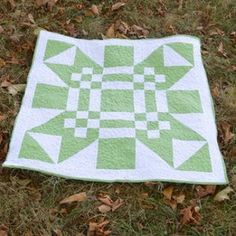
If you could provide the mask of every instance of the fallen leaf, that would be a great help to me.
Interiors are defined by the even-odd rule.
[[[212,89],[212,93],[213,97],[218,98],[220,96],[220,92],[218,86],[216,86]]]
[[[185,194],[181,193],[179,195],[175,196],[175,201],[176,199],[177,204],[182,204],[184,202],[185,198]]]
[[[12,85],[9,81],[5,80],[1,83],[1,87],[4,88],[6,88]]]
[[[53,7],[58,1],[59,0],[36,0],[36,5],[40,7],[46,5],[47,9],[50,11],[51,11]]]
[[[113,212],[119,208],[124,204],[124,200],[119,198],[117,200],[113,202],[112,206],[112,210]]]
[[[231,128],[232,128],[230,124],[224,121],[220,123],[220,129],[224,143],[226,144],[230,142],[232,138],[233,139],[234,138],[234,134],[231,132]]]
[[[177,201],[173,199],[169,199],[165,198],[164,201],[165,204],[169,206],[174,210],[176,209],[177,205]]]
[[[0,68],[4,67],[6,64],[6,63],[1,57],[0,59]]]
[[[87,236],[94,236],[98,227],[98,223],[94,222],[90,222],[89,224],[89,228],[88,231]]]
[[[30,184],[32,182],[31,179],[18,179],[16,180],[17,184],[18,184],[22,186],[26,186]]]
[[[226,58],[227,56],[226,52],[224,51],[224,47],[222,42],[221,41],[217,49],[217,50],[219,54]]]
[[[61,201],[60,200],[60,204],[63,204],[75,202],[81,202],[87,200],[87,196],[86,192],[80,192],[82,193],[75,194],[70,196],[66,198]]]
[[[113,202],[109,195],[103,195],[105,196],[97,197],[97,198],[99,201],[107,205],[112,207]]]
[[[105,204],[103,204],[99,206],[98,209],[101,213],[106,213],[110,211],[111,211],[112,208],[109,206]]]
[[[193,207],[195,206],[190,206],[185,208],[180,211],[180,215],[182,215],[181,222],[182,225],[189,224],[198,224],[200,221],[202,217],[201,216],[199,212],[199,207],[197,206]]]
[[[110,221],[106,220],[100,223],[94,222],[90,222],[89,224],[88,233],[87,231],[87,236],[94,236],[99,235],[104,236],[112,234],[110,230],[106,230],[105,228],[106,226],[109,222]]]
[[[209,35],[212,36],[217,35],[224,36],[225,35],[224,31],[223,31],[218,28],[213,29],[215,30],[210,31]]]
[[[32,14],[30,13],[29,12],[28,17],[29,21],[33,24],[35,24],[34,18]]]
[[[106,37],[109,38],[114,38],[115,37],[115,33],[114,24],[112,24],[108,29],[106,33]]]
[[[58,0],[49,0],[47,6],[48,10],[51,11],[52,11],[53,6],[57,3]]]
[[[235,191],[230,187],[229,186],[227,187],[221,191],[216,194],[214,198],[215,201],[219,201],[220,202],[226,200],[230,200],[229,196],[227,195],[230,193]]]
[[[15,8],[16,6],[15,1],[13,0],[8,0],[9,4],[10,2],[11,8]]]
[[[8,38],[10,38],[12,42],[16,43],[20,42],[20,40],[23,36],[23,34],[15,33]]]
[[[56,221],[55,220],[58,213],[58,210],[53,208],[54,209],[50,209],[49,212],[49,218],[50,222]]]
[[[54,230],[53,231],[56,236],[63,236],[62,231],[60,229],[56,229]]]
[[[173,186],[168,186],[170,187],[165,188],[162,193],[163,193],[163,194],[165,197],[166,198],[170,200],[171,200],[174,188]]]
[[[196,187],[197,195],[199,198],[202,198],[206,196],[211,195],[215,193],[216,187],[215,185],[209,185],[205,187],[199,186]]]
[[[12,94],[10,95],[15,96],[17,93],[22,92],[25,90],[26,85],[24,84],[11,84],[11,85],[7,87],[9,94]]]
[[[145,37],[149,34],[149,30],[146,29],[142,27],[136,25],[132,25],[130,30],[131,30],[130,34],[132,34],[137,35],[140,39],[141,37]]]
[[[111,8],[112,12],[113,11],[117,10],[122,7],[127,3],[122,2],[118,2],[114,4],[113,4]]]
[[[45,5],[49,0],[36,0],[36,5],[40,7],[41,6]]]
[[[94,15],[99,15],[99,11],[98,8],[94,3],[91,7],[91,10]]]
[[[0,33],[4,32],[4,30],[2,26],[0,24]]]
[[[114,25],[115,30],[117,30],[121,33],[125,35],[129,32],[130,32],[130,28],[128,24],[126,22],[119,20],[118,19],[115,23],[115,27]]]
[[[7,226],[3,224],[1,225],[0,226],[0,236],[8,236],[8,230],[9,230]]]

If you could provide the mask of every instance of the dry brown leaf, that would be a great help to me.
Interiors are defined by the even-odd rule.
[[[10,2],[11,8],[15,8],[16,6],[16,4],[14,0],[8,0],[9,4]]]
[[[82,193],[75,194],[70,196],[66,198],[61,201],[60,200],[60,204],[63,204],[75,202],[81,202],[87,200],[87,196],[86,192],[80,192]]]
[[[0,68],[4,67],[6,64],[6,63],[1,57],[0,59]]]
[[[118,19],[115,23],[115,27],[114,25],[115,30],[117,30],[121,33],[125,35],[130,31],[130,27],[129,26],[126,22],[119,20]]]
[[[188,207],[187,207],[181,210],[180,213],[182,215],[181,222],[182,225],[194,223],[192,224],[198,224],[200,222],[201,218],[201,216],[199,212],[199,207],[197,206],[193,207],[195,206],[190,206]]]
[[[112,12],[113,11],[117,10],[122,7],[127,3],[122,2],[118,2],[114,4],[113,4],[111,8]]]
[[[113,202],[109,195],[105,195],[103,196],[97,197],[98,200],[103,203],[107,205],[112,207]]]
[[[175,196],[175,201],[176,199],[177,204],[182,204],[184,202],[185,198],[185,194],[181,193],[179,195]]]
[[[98,8],[94,3],[91,7],[91,10],[94,15],[99,15],[99,11]]]
[[[106,37],[109,38],[114,38],[115,37],[115,33],[114,24],[112,24],[108,29],[106,33]]]
[[[36,5],[40,7],[41,6],[45,5],[49,0],[36,0],[35,3],[36,1]]]
[[[18,184],[22,186],[26,186],[30,184],[32,181],[31,179],[18,179],[16,180],[17,184]]]
[[[220,92],[218,86],[216,86],[212,89],[212,93],[213,97],[218,98],[220,96]]]
[[[35,24],[34,18],[32,14],[30,13],[29,12],[28,17],[29,21],[33,24]]]
[[[37,7],[38,5],[40,7],[46,5],[47,9],[50,11],[51,11],[53,7],[58,1],[59,0],[36,0]]]
[[[103,204],[99,206],[98,209],[101,213],[106,213],[110,211],[111,211],[112,208],[109,206],[105,204]]]
[[[110,222],[107,220],[104,221],[100,223],[92,222],[89,223],[88,233],[87,231],[87,236],[98,236],[96,235],[104,236],[112,234],[110,230],[105,230],[106,225]]]
[[[165,204],[169,206],[174,210],[176,209],[177,205],[177,201],[173,199],[169,199],[165,198],[164,201]]]
[[[132,27],[131,25],[131,30],[130,34],[133,34],[138,36],[139,37],[145,37],[149,34],[149,30],[146,29],[140,26],[134,25]]]
[[[235,191],[230,187],[229,186],[227,187],[221,191],[216,194],[214,198],[215,201],[219,201],[220,202],[226,200],[230,200],[229,196],[227,195],[230,193]]]
[[[4,30],[2,26],[0,24],[0,33],[4,32]]]
[[[223,36],[225,35],[224,31],[223,31],[218,28],[213,29],[215,30],[210,31],[209,35],[210,33],[210,36],[218,35]]]
[[[0,229],[0,236],[8,236],[8,232]]]
[[[163,193],[163,194],[167,200],[168,199],[171,200],[174,188],[173,186],[168,186],[170,187],[165,188],[162,193]]]
[[[56,229],[54,230],[53,231],[56,236],[63,236],[62,231],[60,229]]]
[[[233,139],[234,138],[234,134],[231,131],[231,125],[228,123],[224,121],[220,123],[220,128],[223,138],[224,143],[226,144],[230,142],[232,138]]]
[[[215,193],[216,187],[215,185],[209,185],[205,187],[199,186],[196,187],[197,195],[199,198],[202,198],[206,196],[211,195]]]
[[[7,226],[3,224],[1,225],[0,226],[0,236],[8,236],[8,230],[9,230]]]
[[[11,84],[11,85],[7,87],[7,89],[10,95],[11,94],[13,96],[15,96],[17,93],[22,92],[25,90],[26,85],[24,84]]]
[[[220,42],[220,43],[217,50],[220,55],[224,57],[227,57],[227,55],[225,51],[224,52],[224,47],[222,42]]]
[[[113,202],[112,206],[112,210],[113,212],[119,208],[124,204],[124,200],[119,198],[117,200]]]
[[[49,218],[50,222],[56,221],[55,220],[58,213],[58,210],[53,208],[54,209],[50,209],[49,212]]]

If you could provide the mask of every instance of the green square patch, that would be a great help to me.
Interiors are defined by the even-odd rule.
[[[101,89],[102,85],[102,82],[92,82],[91,87],[91,89]]]
[[[100,112],[89,111],[89,113],[88,118],[91,119],[99,119],[100,117]]]
[[[87,119],[76,119],[76,127],[87,127]]]
[[[101,106],[101,110],[105,112],[113,112],[111,111],[118,112],[133,112],[134,110],[133,90],[104,90],[102,91]]]
[[[135,84],[134,82],[134,90],[144,90],[144,83],[140,83],[136,82]]]
[[[105,47],[104,64],[105,67],[110,67],[127,66],[133,66],[133,53],[134,55],[133,47],[127,46],[123,46],[113,45],[111,46],[107,46]]]

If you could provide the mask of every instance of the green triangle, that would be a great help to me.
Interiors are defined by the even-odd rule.
[[[211,172],[212,170],[210,158],[209,154],[208,145],[206,144],[197,152],[189,159],[181,165],[178,169],[178,170],[189,171],[208,172]]]
[[[44,57],[44,61],[45,60],[58,54],[72,47],[74,45],[63,42],[54,40],[48,40],[47,43],[46,49]]]
[[[172,44],[168,44],[168,46],[175,50],[175,51],[187,60],[193,65],[194,64],[193,53],[193,45],[188,43],[170,43]]]
[[[53,163],[53,162],[50,158],[36,141],[28,134],[26,134],[24,138],[20,153],[20,158],[24,158],[28,159],[39,160],[45,162]]]

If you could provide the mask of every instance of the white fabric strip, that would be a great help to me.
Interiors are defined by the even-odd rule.
[[[101,90],[96,89],[95,91],[95,89],[91,89],[90,92],[89,110],[90,111],[100,111],[101,99]]]
[[[69,111],[77,111],[79,98],[79,89],[75,88],[69,88],[68,95],[66,110]]]
[[[134,119],[134,113],[126,112],[101,112],[100,119],[103,120],[127,120],[134,121],[135,117]]]
[[[155,92],[156,101],[157,107],[157,111],[160,112],[168,112],[168,104],[166,95],[166,91],[162,90],[159,90]]]
[[[114,67],[104,68],[103,70],[103,74],[133,74],[133,67],[129,67],[124,66],[120,67]]]
[[[133,138],[135,137],[135,129],[133,128],[100,128],[99,133],[99,138],[122,138],[126,137]]]
[[[119,90],[119,89],[122,90],[133,90],[133,83],[131,82],[127,82],[113,81],[115,82],[105,81],[107,82],[102,82],[102,89],[106,89]]]
[[[145,103],[145,95],[144,90],[134,90],[134,107],[135,113],[144,113],[146,112],[145,107],[146,106]]]

